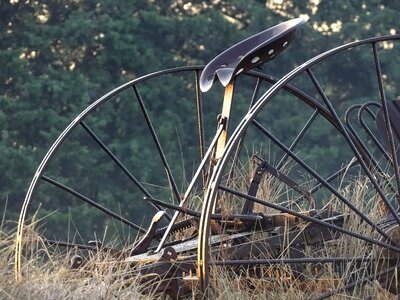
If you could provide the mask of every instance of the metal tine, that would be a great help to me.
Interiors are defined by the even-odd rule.
[[[142,97],[136,85],[133,85],[132,87],[134,91],[135,95],[147,124],[156,147],[162,161],[165,169],[167,173],[168,179],[175,197],[178,202],[180,202],[180,194],[168,163],[160,142],[158,138],[149,116]]]
[[[382,169],[377,161],[376,161],[371,153],[365,145],[365,143],[363,142],[351,123],[350,116],[350,115],[354,110],[359,109],[363,106],[360,104],[355,104],[348,108],[346,112],[345,113],[344,121],[345,121],[347,127],[351,133],[353,138],[357,140],[359,147],[363,148],[363,153],[370,167],[370,171],[374,173],[375,169],[380,176],[377,176],[377,178],[381,178],[385,173]],[[389,182],[389,186],[392,191],[396,192],[396,191],[393,186],[392,186]],[[380,185],[382,185],[382,182],[380,182]],[[388,183],[386,180],[385,183]],[[381,181],[383,180],[380,180],[377,182]]]
[[[85,122],[81,121],[80,124],[89,134],[96,142],[106,153],[117,165],[129,178],[143,193],[145,195],[148,197],[152,197],[152,196],[139,181],[124,165],[101,140],[90,128]],[[169,221],[172,217],[167,214],[165,214],[165,218]],[[162,210],[163,209],[157,206],[154,206],[158,211]]]
[[[397,187],[397,200],[400,205],[400,178],[398,160],[394,142],[393,131],[390,124],[390,120],[387,101],[383,85],[381,68],[377,51],[376,44],[375,42],[371,43],[373,52],[374,61],[377,77],[379,90],[385,122],[388,140],[393,163],[393,165]],[[399,224],[400,226],[400,219],[396,219]]]
[[[59,183],[59,182],[44,175],[42,175],[42,179],[47,182],[56,186],[84,201],[94,207],[102,211],[111,217],[120,221],[143,233],[147,231],[138,225],[126,219],[120,215],[103,206],[97,202],[83,195],[69,187],[63,184]]]
[[[370,106],[375,106],[379,108],[382,106],[379,103],[375,102],[368,102],[364,104],[363,104],[360,109],[358,113],[358,118],[359,122],[361,125],[365,130],[371,139],[379,149],[388,161],[390,161],[390,157],[389,155],[377,138],[373,133],[371,129],[369,128],[364,119],[364,111],[368,112],[368,113],[374,121],[376,120],[376,116],[369,107]]]
[[[400,226],[400,218],[397,214],[395,210],[388,200],[386,196],[371,172],[369,170],[362,158],[360,151],[358,151],[362,149],[357,148],[353,140],[350,136],[344,125],[341,121],[328,98],[311,69],[307,67],[306,71],[315,87],[322,98],[325,104],[337,123],[343,134],[343,135],[360,164],[366,174],[382,199]],[[341,197],[341,201],[345,200],[348,206],[354,210],[355,212],[384,237],[388,238],[387,234],[378,228],[375,224],[353,205],[343,197]]]
[[[385,239],[390,239],[388,235],[384,232],[370,219],[364,214],[348,200],[342,195],[328,182],[324,179],[301,159],[287,147],[279,140],[274,136],[265,128],[261,124],[255,120],[251,121],[255,126],[258,129],[265,135],[269,138],[278,146],[287,153],[303,168],[321,183],[328,189],[337,197],[351,209],[361,218],[375,230],[381,234]],[[397,219],[399,217],[396,215]]]

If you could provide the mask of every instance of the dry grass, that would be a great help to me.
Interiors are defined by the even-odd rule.
[[[24,279],[20,282],[16,282],[13,269],[15,233],[11,226],[0,226],[0,299],[149,299],[160,298],[164,296],[149,292],[145,296],[142,292],[146,287],[140,281],[140,276],[132,266],[106,253],[86,253],[84,267],[73,270],[69,267],[71,257],[77,253],[73,250],[57,250],[46,245],[31,225],[27,227],[24,243],[23,263],[22,270]],[[240,299],[311,299],[331,290],[345,285],[348,277],[362,278],[366,277],[365,268],[358,268],[353,264],[345,264],[340,270],[333,268],[332,264],[305,267],[300,274],[294,275],[289,266],[262,267],[258,272],[263,275],[258,277],[251,276],[251,270],[236,272],[220,267],[211,267],[211,290],[210,294],[213,299],[229,300]],[[320,247],[305,247],[304,252],[306,257],[354,256],[369,257],[372,249],[364,242],[342,234],[339,239],[326,242]],[[375,221],[382,218],[379,204],[368,190],[368,186],[363,180],[354,182],[352,187],[346,187],[347,197],[365,212]],[[380,286],[378,281],[374,280],[358,286],[348,292],[342,292],[330,299],[394,299],[395,297]],[[346,220],[346,228],[372,237],[371,229],[358,221],[350,213]],[[334,209],[345,212],[344,206],[337,200],[332,198],[329,205]],[[201,298],[195,288],[187,298],[192,299]],[[260,190],[270,190],[267,185]],[[275,195],[281,191],[275,188]],[[268,194],[272,199],[274,194]],[[291,245],[289,240],[287,246]]]

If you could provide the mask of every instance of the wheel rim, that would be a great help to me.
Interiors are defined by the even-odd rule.
[[[393,223],[400,225],[396,210],[398,205],[394,194],[399,194],[398,168],[395,145],[391,144],[386,147],[392,161],[389,165],[393,179],[380,181],[374,177],[381,171],[377,168],[381,163],[375,158],[368,157],[369,145],[361,139],[357,139],[357,133],[351,130],[351,124],[342,122],[337,114],[338,108],[334,107],[311,68],[316,68],[322,63],[338,54],[365,46],[372,46],[371,57],[373,62],[370,66],[375,74],[380,98],[378,106],[387,107],[387,101],[382,81],[383,76],[377,50],[377,44],[398,40],[400,36],[396,35],[369,39],[348,44],[332,49],[309,60],[283,77],[257,101],[235,130],[228,142],[223,155],[216,168],[205,196],[200,223],[199,248],[198,255],[198,275],[201,280],[203,290],[208,289],[210,278],[210,266],[215,265],[222,266],[234,265],[239,266],[301,263],[306,264],[310,262],[283,257],[264,257],[264,259],[243,260],[237,259],[229,262],[216,258],[219,254],[209,245],[210,237],[214,234],[210,233],[210,224],[211,216],[220,203],[219,199],[232,198],[236,197],[241,199],[243,203],[246,199],[272,209],[276,212],[284,212],[330,229],[338,231],[345,235],[351,235],[353,239],[362,240],[370,246],[385,248],[397,253],[400,249],[395,245],[391,245],[386,231],[378,226],[378,221],[370,219],[365,210],[360,209],[351,203],[337,187],[325,182],[321,184],[338,199],[340,203],[374,230],[376,235],[361,234],[357,231],[355,236],[345,228],[337,228],[327,221],[322,221],[304,214],[300,210],[292,209],[261,197],[249,196],[248,192],[249,186],[239,188],[226,179],[232,165],[238,146],[246,136],[251,136],[248,132],[252,126],[262,133],[262,137],[279,148],[284,157],[290,156],[298,164],[304,163],[301,167],[310,177],[318,182],[324,181],[328,176],[324,178],[306,164],[304,159],[295,160],[296,154],[288,142],[283,143],[281,137],[274,139],[274,135],[268,131],[258,119],[274,100],[285,85],[290,84],[304,74],[309,79],[312,87],[320,99],[317,103],[322,103],[326,111],[324,117],[342,138],[342,142],[347,143],[349,153],[356,157],[361,170],[370,183],[373,191],[381,197],[389,216],[393,219]],[[280,171],[274,178],[281,176],[277,181],[283,183],[286,187],[291,183],[286,179],[281,179],[286,173],[281,170],[283,157],[280,162],[271,163],[267,158],[261,157],[268,162],[270,169],[269,174]],[[324,294],[319,298],[324,298],[372,278],[364,277],[332,292]],[[297,193],[297,198],[301,197],[302,192],[313,192],[313,188],[305,189],[305,182],[301,182],[300,189],[292,187],[287,188]],[[314,113],[319,114],[316,104],[315,111],[310,111],[305,123],[312,123],[315,117]],[[364,124],[362,115],[366,108],[360,104],[359,121],[364,128],[369,128]],[[389,183],[392,189],[392,193],[385,193],[382,182]],[[299,130],[292,141],[301,140],[305,133]],[[347,166],[342,173],[347,171],[355,162],[343,161]],[[381,149],[379,153],[380,160],[384,155],[380,142]],[[389,142],[393,137],[393,133],[389,133]],[[337,257],[337,262],[345,259]],[[305,100],[297,99],[299,103]]]
[[[49,232],[42,234],[45,244],[49,246],[73,248],[97,251],[99,244],[87,244],[88,239],[99,240],[105,229],[114,225],[134,230],[130,241],[121,241],[129,244],[135,241],[140,232],[145,233],[153,214],[159,210],[167,210],[170,214],[163,223],[167,225],[176,206],[168,206],[169,200],[176,205],[183,195],[189,183],[177,183],[176,174],[182,178],[189,178],[197,165],[206,154],[208,144],[212,137],[206,133],[204,127],[210,126],[214,128],[214,116],[205,115],[203,106],[218,111],[220,103],[205,103],[199,89],[199,77],[202,67],[195,66],[164,70],[135,79],[114,89],[91,104],[74,119],[59,136],[50,148],[35,173],[24,201],[19,218],[15,254],[15,270],[17,279],[21,280],[22,256],[23,242],[27,242],[25,223],[31,219],[38,209],[45,211],[44,222],[63,212],[66,216],[66,224],[72,228],[65,226],[66,235],[61,237]],[[90,167],[93,172],[86,174],[80,169],[72,175],[73,180],[63,175],[68,168],[63,165],[63,154],[68,158],[68,151],[75,150],[75,147],[89,148],[88,157],[95,157],[94,161],[102,163],[106,160],[116,170],[129,182],[127,190],[134,186],[138,203],[142,202],[149,207],[157,208],[153,213],[149,212],[146,219],[126,214],[123,206],[101,202],[102,198],[94,197],[84,189],[84,185],[79,183],[103,170],[95,164],[83,164],[82,168]],[[158,133],[171,122],[168,117],[161,118],[165,111],[155,107],[150,108],[154,87],[162,86],[164,78],[180,77],[181,85],[190,85],[182,95],[171,94],[176,100],[187,99],[191,101],[191,126],[189,130],[198,152],[194,154],[189,152],[182,160],[193,165],[179,173],[176,167],[171,167],[171,149],[164,148],[166,140],[159,137]],[[114,105],[134,99],[136,107],[135,113],[140,116],[148,135],[149,145],[154,148],[151,153],[152,159],[157,160],[160,168],[164,169],[161,189],[143,178],[140,172],[129,164],[129,156],[124,156],[113,148],[114,142],[101,127],[112,126],[117,114],[113,113]],[[103,219],[111,220],[102,227],[96,223],[86,236],[73,224],[74,219],[84,216],[75,211],[72,203],[79,204],[81,209],[96,210]],[[243,85],[250,85],[247,93],[254,92],[254,80],[258,91],[262,81],[270,86],[278,80],[258,72],[251,72],[245,76],[249,80]],[[200,196],[195,197],[204,187],[206,164],[192,187],[193,191],[186,191],[192,197],[200,201]],[[46,199],[47,192],[50,196],[52,191],[37,191],[45,185],[55,189],[60,199],[70,197],[73,201],[61,203],[59,199]],[[199,203],[191,202],[186,207],[198,212]],[[74,212],[77,216],[71,216],[70,210],[62,211],[62,205]],[[103,119],[107,119],[106,125],[95,123]],[[176,228],[191,226],[187,221]],[[79,167],[79,161],[69,163],[75,167]],[[174,145],[177,149],[179,143],[184,141],[177,140]],[[40,214],[37,221],[39,227],[42,220]],[[178,109],[188,114],[183,106]],[[139,151],[147,152],[144,145]],[[118,180],[109,179],[117,185]],[[105,111],[104,118],[98,116]],[[185,219],[185,214],[181,213],[181,219]],[[159,247],[163,246],[165,240],[162,240]],[[171,90],[167,83],[164,88]],[[91,148],[86,145],[89,139]],[[147,214],[140,212],[139,217]],[[37,202],[44,202],[42,207]],[[244,96],[237,92],[239,98]],[[102,156],[96,157],[98,151]],[[55,212],[59,207],[61,213]],[[88,219],[88,224],[94,223]],[[97,184],[102,185],[100,179]],[[162,236],[159,232],[158,239]],[[173,152],[179,152],[173,148]],[[132,151],[131,156],[136,155]],[[106,114],[111,114],[111,118]],[[196,157],[191,159],[186,157]]]

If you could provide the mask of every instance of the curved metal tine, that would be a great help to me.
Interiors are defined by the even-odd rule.
[[[220,124],[216,133],[209,147],[189,185],[178,207],[182,207],[188,198],[202,170],[204,169],[205,165],[209,160],[224,129],[224,124]],[[162,248],[171,230],[173,225],[176,221],[179,215],[180,211],[175,211],[175,212],[157,248],[155,252],[158,253]]]
[[[386,181],[382,178],[385,173],[382,169],[377,161],[376,161],[371,153],[365,145],[351,123],[350,116],[350,115],[354,110],[359,109],[363,106],[360,104],[355,104],[348,108],[345,114],[344,120],[347,127],[351,133],[353,138],[358,142],[358,147],[362,148],[364,156],[367,161],[370,168],[371,173],[376,171],[380,175],[375,177],[381,179],[377,182],[382,186],[382,179],[387,183],[392,190],[392,191],[396,192],[396,191],[390,182]]]
[[[80,124],[86,131],[105,152],[117,165],[129,178],[143,193],[145,195],[148,197],[152,197],[152,196],[139,181],[124,165],[112,152],[102,141],[90,128],[85,122],[81,121]],[[167,220],[170,221],[171,217],[171,216],[166,213],[164,215]],[[162,210],[162,208],[156,205],[152,204],[158,211]]]
[[[389,236],[383,231],[370,219],[364,214],[347,199],[342,195],[328,182],[324,179],[293,152],[274,136],[265,128],[261,124],[255,120],[251,121],[255,126],[258,129],[265,135],[273,142],[283,150],[289,154],[291,158],[293,158],[296,162],[316,179],[321,183],[339,199],[351,209],[362,219],[368,224],[376,231],[385,238],[390,240]],[[399,218],[397,215],[396,213],[396,217]]]
[[[378,273],[375,273],[366,277],[359,278],[348,284],[344,286],[330,291],[314,299],[315,300],[321,300],[329,298],[334,295],[341,293],[341,292],[349,290],[353,288],[358,284],[362,284],[369,280],[371,280],[383,275],[384,275],[393,271],[397,268],[397,265],[396,265]]]
[[[358,161],[361,166],[381,198],[389,209],[391,213],[400,226],[400,218],[397,214],[396,211],[390,203],[386,196],[371,172],[370,171],[362,158],[362,156],[359,151],[355,144],[351,138],[348,131],[338,116],[333,107],[327,96],[323,90],[317,79],[309,67],[306,71],[328,109],[334,118],[336,122],[339,126],[342,132],[344,137],[351,148]],[[386,237],[388,236],[374,224],[372,222],[370,225],[374,227],[379,232]],[[358,212],[354,211],[361,217],[363,218],[367,217],[357,209]],[[351,206],[355,208],[352,204]]]
[[[44,175],[42,175],[42,179],[47,182],[71,194],[92,206],[102,211],[111,217],[118,220],[135,229],[143,233],[147,231],[138,225],[126,219],[120,215],[103,206],[97,202],[83,195],[69,187],[56,181],[56,180],[50,178]]]
[[[154,142],[157,148],[159,154],[164,166],[165,170],[166,170],[169,182],[172,188],[173,193],[177,201],[180,202],[180,194],[175,181],[168,163],[163,150],[160,143],[156,133],[149,116],[143,100],[136,85],[133,85],[132,87],[136,96],[138,102],[151,134]]]
[[[222,185],[218,185],[218,189],[223,191],[249,200],[284,213],[286,213],[310,222],[316,224],[321,225],[325,227],[333,230],[353,237],[378,246],[395,251],[396,253],[400,253],[400,248],[392,245],[391,243],[387,244],[379,240],[376,240],[358,233],[352,231],[344,228],[311,216],[287,208],[280,205],[269,202],[254,196],[251,196],[247,194],[230,188]],[[390,240],[388,237],[387,239],[389,242]]]
[[[373,133],[371,129],[369,128],[364,119],[364,111],[368,112],[368,113],[374,121],[376,120],[376,116],[373,112],[369,107],[370,106],[375,106],[379,108],[382,106],[379,103],[375,102],[366,102],[368,103],[363,104],[360,109],[358,114],[358,118],[359,122],[366,132],[371,139],[379,149],[388,161],[390,161],[391,160],[389,155],[386,150],[381,143]]]
[[[203,159],[205,154],[205,139],[204,135],[203,116],[203,103],[202,94],[200,88],[200,70],[195,70],[195,76],[196,98],[197,120],[198,130],[200,161],[204,160]],[[206,182],[206,172],[203,168],[202,171],[203,186],[205,186]]]
[[[393,132],[390,122],[388,106],[383,85],[382,75],[381,68],[377,51],[376,44],[375,42],[371,43],[373,52],[374,60],[378,83],[380,96],[381,100],[384,117],[389,145],[393,163],[393,165],[397,187],[397,200],[400,205],[400,177],[398,161],[396,149],[394,141]],[[395,219],[399,222],[400,226],[400,220]]]
[[[372,101],[369,102],[365,103],[359,109],[357,117],[360,124],[364,129],[366,133],[372,141],[378,148],[379,150],[387,160],[389,162],[391,161],[390,157],[387,152],[367,124],[364,119],[364,115],[366,111],[375,122],[376,120],[376,114],[371,110],[370,106],[374,106],[380,108],[381,106],[379,103]],[[396,193],[396,191],[394,187],[391,182],[392,181],[387,181],[387,183],[390,189],[395,193]],[[382,175],[387,177],[383,171]]]
[[[315,119],[318,115],[319,114],[319,110],[317,108],[312,115],[310,117],[299,133],[296,137],[292,143],[289,147],[289,148],[292,152],[296,146],[301,139],[307,131],[308,129],[312,124]],[[276,169],[280,170],[283,166],[288,157],[288,155],[286,152],[279,162],[276,167]]]

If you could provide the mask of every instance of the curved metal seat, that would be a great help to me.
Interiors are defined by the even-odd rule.
[[[298,28],[307,21],[302,18],[297,18],[279,24],[252,36],[236,44],[220,54],[216,57],[206,66],[201,75],[200,80],[200,85],[201,91],[205,92],[209,90],[217,77],[223,86],[227,86],[234,77],[243,72],[254,68],[274,58],[280,53],[284,51],[293,39]]]

